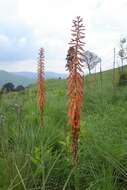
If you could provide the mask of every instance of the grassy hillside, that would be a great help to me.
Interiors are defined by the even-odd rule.
[[[116,86],[115,91],[113,91],[112,84],[112,71],[108,71],[103,74],[103,81],[101,86],[99,74],[86,78],[85,83],[85,91],[84,104],[81,119],[81,128],[79,144],[79,162],[77,168],[73,168],[72,163],[70,147],[71,146],[70,127],[67,122],[67,99],[66,92],[67,86],[65,80],[46,80],[46,94],[47,102],[44,115],[44,128],[40,128],[39,115],[36,104],[36,86],[34,86],[21,93],[12,93],[1,96],[0,105],[0,189],[3,190],[84,190],[127,190],[127,103],[127,86],[121,87]],[[118,70],[117,72],[117,79],[118,77]]]
[[[12,82],[13,84],[17,86],[17,85],[21,85],[26,86],[30,84],[35,83],[35,81],[36,80],[32,79],[26,77],[18,76],[14,74],[4,71],[0,70],[0,87],[4,84],[8,82]]]

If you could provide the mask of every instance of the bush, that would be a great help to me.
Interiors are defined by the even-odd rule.
[[[15,87],[13,83],[9,82],[5,84],[4,84],[2,88],[2,92],[11,92],[15,90]]]
[[[26,89],[21,85],[20,85],[16,87],[15,90],[15,91],[19,92],[20,91],[24,91]]]
[[[121,73],[119,79],[119,85],[127,85],[127,73],[123,72],[125,73]]]

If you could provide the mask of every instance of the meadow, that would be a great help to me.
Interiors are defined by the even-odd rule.
[[[40,118],[37,106],[37,90],[36,85],[32,85],[23,92],[14,92],[2,95],[0,98],[0,190],[127,190],[127,86],[119,86],[116,84],[115,89],[113,89],[112,82],[112,70],[103,73],[103,80],[101,86],[100,79],[100,75],[96,74],[96,80],[94,74],[85,78],[84,95],[84,103],[81,118],[81,128],[79,142],[78,159],[78,163],[77,167],[73,167],[71,152],[71,129],[68,123],[67,112],[68,103],[67,94],[67,80],[46,80],[46,104],[44,114],[44,127],[40,127]]]

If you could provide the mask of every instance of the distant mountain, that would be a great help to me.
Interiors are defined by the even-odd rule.
[[[0,86],[4,86],[2,85],[8,82],[12,82],[15,86],[20,85],[27,86],[31,84],[35,83],[35,80],[31,78],[20,76],[16,75],[12,73],[1,70],[0,71]]]
[[[35,80],[37,78],[37,74],[34,72],[15,72],[11,73],[17,76],[26,77],[28,78],[33,79]]]
[[[33,72],[9,72],[2,70],[0,70],[0,87],[4,85],[3,84],[7,83],[8,82],[12,82],[15,86],[20,85],[27,86],[31,84],[36,83],[37,75],[37,73]],[[46,79],[56,79],[60,78],[64,79],[68,76],[66,74],[62,74],[51,72],[46,72]]]
[[[66,74],[60,73],[50,72],[46,72],[46,76],[45,74],[47,80],[48,79],[56,79],[60,78],[64,79],[68,76]],[[18,76],[21,76],[26,77],[32,79],[36,79],[37,77],[37,73],[35,72],[16,72],[12,73]]]

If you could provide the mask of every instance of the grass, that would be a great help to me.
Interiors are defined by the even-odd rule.
[[[85,93],[83,110],[81,118],[81,130],[79,144],[79,163],[77,168],[73,168],[70,150],[71,139],[70,136],[70,127],[67,123],[67,101],[66,90],[67,86],[65,80],[46,80],[46,91],[47,102],[44,115],[45,128],[40,128],[39,114],[37,109],[36,96],[36,87],[34,86],[21,93],[11,93],[3,95],[0,105],[0,186],[0,190],[126,190],[127,184],[127,87],[117,87],[114,92],[112,88],[112,71],[108,71],[103,74],[103,85],[101,89],[99,75],[96,76],[96,82],[91,82],[93,76],[87,78],[85,86]]]

